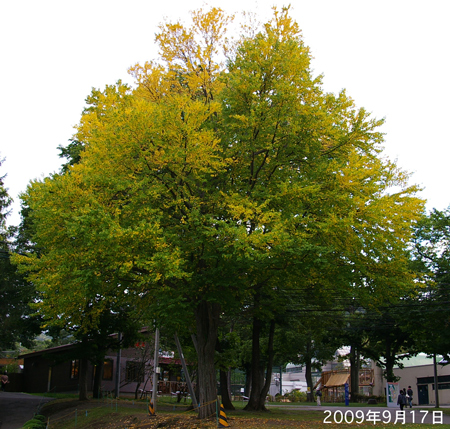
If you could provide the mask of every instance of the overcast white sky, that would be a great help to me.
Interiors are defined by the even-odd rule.
[[[103,89],[106,84],[114,84],[118,79],[133,84],[126,70],[135,63],[158,58],[154,38],[158,25],[164,18],[189,20],[188,11],[205,5],[205,1],[103,0],[0,0],[0,82],[2,86],[0,102],[0,158],[7,158],[0,169],[0,175],[8,174],[4,182],[15,202],[9,224],[19,224],[19,193],[24,192],[30,180],[46,176],[60,168],[57,145],[66,145],[74,132],[73,127],[79,120],[85,99],[93,87]],[[425,186],[422,196],[428,200],[427,208],[445,209],[450,203],[448,186],[450,95],[450,1],[446,0],[291,0],[292,13],[302,29],[305,42],[311,49],[315,74],[324,74],[324,90],[337,93],[344,87],[358,105],[364,107],[379,119],[385,116],[386,154],[397,161],[402,168],[413,173],[411,182]],[[206,4],[220,7],[230,13],[244,10],[256,12],[264,21],[270,14],[272,5],[284,6],[288,1],[212,0]]]

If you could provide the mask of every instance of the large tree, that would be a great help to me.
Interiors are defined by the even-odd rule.
[[[229,70],[222,95],[228,150],[236,162],[227,169],[231,179],[226,197],[240,201],[242,213],[239,220],[247,225],[246,238],[251,263],[246,273],[253,309],[253,343],[252,390],[247,409],[263,409],[270,376],[270,358],[264,382],[259,339],[264,323],[269,323],[269,339],[280,314],[290,305],[291,297],[308,296],[309,300],[299,300],[296,304],[328,303],[331,310],[344,297],[356,297],[363,302],[374,303],[379,296],[387,299],[412,286],[412,275],[407,268],[408,258],[407,249],[412,226],[421,209],[420,202],[414,196],[415,188],[407,186],[407,176],[392,163],[380,157],[382,136],[377,130],[381,122],[373,119],[362,109],[358,110],[344,92],[336,96],[321,92],[320,78],[314,79],[309,68],[310,60],[308,48],[304,46],[297,26],[284,9],[259,33],[242,41],[228,65]],[[398,193],[390,190],[398,185]]]
[[[45,250],[40,257],[18,258],[42,293],[41,311],[54,320],[66,318],[84,330],[95,329],[104,310],[123,305],[157,320],[180,325],[195,322],[198,359],[200,417],[214,414],[216,394],[215,358],[220,317],[225,312],[243,305],[251,311],[253,326],[252,390],[248,408],[263,410],[273,352],[273,334],[279,319],[281,294],[295,298],[294,290],[325,298],[328,292],[363,295],[368,300],[381,292],[390,295],[388,276],[397,274],[408,285],[402,273],[410,227],[420,208],[420,201],[413,196],[417,188],[407,186],[407,176],[392,163],[380,158],[382,135],[377,129],[381,122],[373,119],[343,92],[336,96],[322,92],[320,78],[312,78],[309,51],[287,9],[276,11],[269,23],[242,37],[236,45],[228,45],[224,34],[230,21],[220,9],[193,12],[193,25],[188,28],[179,23],[162,25],[156,39],[160,47],[161,61],[137,65],[130,70],[138,85],[134,91],[120,82],[90,94],[74,140],[80,160],[63,174],[32,183],[24,197],[37,226],[34,238]],[[261,364],[260,338],[265,324],[269,327],[268,369],[264,383]],[[398,193],[389,193],[390,186],[398,186]]]

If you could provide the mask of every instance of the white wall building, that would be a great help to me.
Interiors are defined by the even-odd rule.
[[[275,366],[272,376],[272,383],[269,391],[269,395],[274,396],[280,393],[283,395],[297,389],[304,392],[307,392],[307,384],[305,374],[305,367],[300,365],[288,364],[282,374],[281,393],[280,390],[280,374]],[[315,371],[312,373],[313,385],[319,380],[323,371],[333,371],[333,370],[346,368],[346,362],[329,361],[322,367],[321,371]]]
[[[394,374],[400,378],[399,385],[400,389],[411,387],[413,391],[413,405],[436,405],[435,396],[434,367],[432,358],[428,358],[422,353],[414,357],[402,360],[403,369],[398,368],[398,366],[394,368]],[[442,362],[442,356],[437,356],[437,363],[439,405],[450,404],[450,365],[443,365],[438,362]],[[375,367],[375,381],[374,394],[379,395],[385,395],[386,381],[383,377],[381,368]]]

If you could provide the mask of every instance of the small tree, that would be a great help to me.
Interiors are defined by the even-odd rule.
[[[11,262],[11,255],[16,251],[22,251],[17,227],[7,226],[6,221],[12,201],[4,184],[5,175],[0,175],[0,300],[2,304],[0,308],[0,324],[2,331],[0,338],[0,349],[14,349],[19,345],[32,348],[34,339],[40,332],[40,319],[34,316],[29,304],[36,299],[35,286],[24,277]],[[0,169],[4,161],[0,158]]]
[[[155,370],[153,361],[154,357],[154,341],[150,341],[149,337],[139,337],[134,347],[135,351],[135,355],[131,362],[133,362],[135,366],[135,378],[134,382],[136,382],[135,393],[135,399],[138,399],[139,393],[141,391],[140,398],[142,398],[146,389],[148,382],[151,381],[153,374]],[[121,383],[121,388],[131,382],[126,380],[126,374],[124,374],[124,379]],[[157,389],[157,386],[152,387]]]
[[[413,263],[418,275],[418,283],[421,287],[417,296],[408,311],[407,329],[411,331],[417,340],[420,351],[433,355],[437,353],[450,358],[450,337],[448,328],[450,324],[450,313],[448,305],[450,297],[450,207],[442,211],[435,209],[421,219],[417,226],[414,242],[414,258]],[[436,330],[436,322],[442,329]]]

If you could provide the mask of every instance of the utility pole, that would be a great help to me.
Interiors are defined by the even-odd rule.
[[[120,372],[121,366],[121,349],[122,333],[120,332],[119,331],[118,336],[119,348],[117,354],[116,371],[115,390],[115,394],[116,398],[119,398],[120,388],[120,380],[121,370]]]
[[[437,366],[436,357],[436,353],[433,354],[434,375],[434,379],[435,395],[435,404],[436,402],[435,408],[439,408],[439,402],[438,381]]]
[[[156,328],[155,335],[155,342],[154,363],[154,370],[153,374],[152,391],[152,403],[155,414],[156,412],[156,408],[158,384],[158,377],[157,370],[159,362],[159,330],[160,329]]]
[[[280,396],[282,396],[282,365],[280,365]]]

